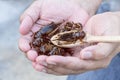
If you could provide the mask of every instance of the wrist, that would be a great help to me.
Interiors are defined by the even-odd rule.
[[[84,9],[89,15],[90,16],[94,15],[96,12],[98,8],[102,1],[103,0],[70,0],[78,4],[79,6],[80,4],[80,7]]]

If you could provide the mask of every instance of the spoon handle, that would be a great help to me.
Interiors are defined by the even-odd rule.
[[[120,36],[91,36],[87,37],[85,41],[88,42],[120,42]]]

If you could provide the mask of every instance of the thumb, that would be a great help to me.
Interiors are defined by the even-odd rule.
[[[80,56],[82,59],[93,59],[97,60],[105,58],[108,56],[112,53],[113,53],[114,49],[115,51],[116,46],[111,43],[99,43],[96,45],[90,46],[85,48],[81,51]]]

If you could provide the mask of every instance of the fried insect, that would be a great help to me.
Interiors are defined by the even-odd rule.
[[[60,35],[59,40],[61,41],[74,42],[78,40],[80,40],[82,43],[82,41],[85,36],[86,35],[84,31],[76,31],[78,32],[74,32],[63,34],[65,35]]]
[[[77,41],[79,39],[81,42],[82,40],[86,35],[84,31],[82,30],[83,28],[82,24],[78,23],[71,22],[67,22],[64,27],[64,31],[61,32],[69,31],[74,30],[75,30],[75,32],[67,33],[63,35],[60,36],[59,39],[60,40],[62,41],[73,42]]]
[[[32,38],[32,42],[30,42],[30,44],[31,48],[37,51],[39,55],[49,55],[47,56],[54,55],[60,55],[65,56],[67,52],[68,53],[71,55],[72,54],[69,50],[62,48],[60,48],[52,44],[52,42],[50,40],[52,36],[60,32],[59,27],[61,24],[62,23],[56,24],[53,22],[52,23],[46,26],[45,26],[38,31],[33,34]]]
[[[79,23],[68,22],[62,27],[64,28],[60,28],[60,27],[62,23],[55,24],[53,21],[52,23],[48,25],[43,27],[38,31],[34,33],[33,32],[32,41],[30,43],[31,48],[35,50],[36,50],[39,55],[49,55],[47,56],[54,55],[60,55],[64,56],[68,54],[71,55],[73,54],[73,50],[72,52],[70,49],[58,47],[58,46],[53,45],[51,41],[50,40],[52,36],[58,33],[67,31],[74,30],[82,31],[82,25]],[[82,35],[82,37],[84,37],[84,33],[82,32],[80,33],[75,33],[70,35],[70,37],[77,39],[78,37]],[[69,35],[65,35],[60,38],[64,40],[66,40],[63,38]],[[70,39],[66,39],[69,41],[70,41]]]

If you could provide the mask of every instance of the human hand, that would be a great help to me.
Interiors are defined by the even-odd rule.
[[[38,71],[42,71],[50,74],[61,75],[75,74],[79,74],[87,71],[94,70],[102,68],[106,68],[110,63],[112,59],[120,50],[120,44],[116,43],[98,43],[98,44],[87,47],[83,49],[81,50],[83,51],[79,51],[79,49],[75,49],[74,55],[72,57],[68,56],[67,57],[59,56],[49,56],[51,57],[40,56],[36,58],[36,63],[34,63],[34,68],[38,70]],[[108,12],[110,13],[105,13],[96,15],[91,18],[87,23],[84,29],[87,33],[89,33],[93,35],[105,36],[110,35],[108,36],[115,35],[120,35],[120,16],[120,12],[118,13],[112,13]],[[44,66],[41,66],[42,65]]]
[[[68,21],[80,22],[84,25],[88,18],[89,17],[86,11],[79,7],[79,5],[72,1],[64,0],[56,0],[58,1],[54,0],[50,1],[51,0],[36,0],[24,13],[21,17],[20,19],[21,23],[20,29],[20,33],[24,35],[28,33],[28,31],[29,33],[31,29],[34,28],[35,24],[46,25],[52,22],[62,22],[63,20]],[[83,15],[78,15],[81,14]]]
[[[73,2],[66,0],[36,0],[31,6],[31,7],[27,9],[23,15],[22,15],[20,20],[21,22],[20,29],[21,37],[19,41],[19,47],[21,50],[22,51],[27,54],[28,59],[29,59],[33,62],[35,62],[35,60],[38,56],[36,51],[32,50],[31,49],[29,44],[31,40],[31,38],[32,32],[36,32],[37,31],[42,27],[45,25],[46,25],[52,22],[59,23],[57,22],[62,22],[63,20],[68,21],[80,22],[83,26],[85,24],[89,17],[86,11],[79,7],[79,5]],[[45,59],[41,56],[40,56],[43,61]],[[43,56],[46,57],[48,56]]]

